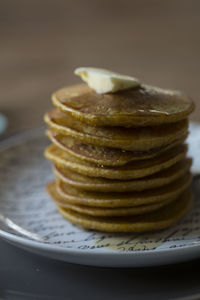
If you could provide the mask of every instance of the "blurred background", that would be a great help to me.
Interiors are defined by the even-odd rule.
[[[200,0],[170,0],[164,1],[152,0],[39,0],[0,0],[0,111],[9,117],[9,128],[7,132],[11,134],[23,130],[43,125],[43,113],[51,107],[51,93],[62,86],[72,84],[80,80],[73,75],[74,68],[81,66],[103,67],[119,72],[135,76],[147,83],[162,87],[182,90],[194,98],[197,108],[191,119],[195,121],[200,121],[200,100],[199,96],[200,62]]]

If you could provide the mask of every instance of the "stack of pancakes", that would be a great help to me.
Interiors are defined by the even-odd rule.
[[[187,148],[185,141],[188,134],[188,115],[195,109],[192,100],[179,92],[160,89],[145,85],[111,94],[98,94],[84,84],[64,88],[53,94],[53,104],[57,107],[45,115],[45,121],[49,127],[47,134],[52,143],[45,151],[46,158],[53,162],[56,180],[48,184],[47,188],[48,192],[56,203],[61,214],[73,223],[89,229],[114,232],[139,232],[166,228],[181,218],[191,207],[191,194],[189,187],[191,180],[190,168],[192,159],[186,158]]]

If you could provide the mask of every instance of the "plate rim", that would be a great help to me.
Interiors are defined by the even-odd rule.
[[[115,251],[111,249],[106,249],[109,251],[101,252],[97,249],[94,250],[92,249],[74,249],[62,247],[58,245],[54,245],[46,242],[40,242],[21,236],[17,236],[16,234],[8,232],[0,228],[0,237],[13,243],[19,245],[23,245],[27,247],[32,248],[39,250],[46,251],[49,253],[63,254],[67,254],[72,257],[77,255],[81,255],[83,257],[100,257],[118,257],[119,259],[123,258],[125,260],[128,258],[137,256],[138,257],[143,258],[144,256],[149,258],[153,257],[159,253],[159,255],[166,256],[170,253],[172,257],[172,259],[179,254],[187,254],[190,252],[194,252],[200,248],[200,240],[197,244],[191,245],[187,245],[183,247],[177,247],[177,248],[153,250],[128,251]],[[25,141],[31,140],[35,137],[42,137],[42,133],[45,139],[45,127],[40,127],[33,129],[27,130],[24,132],[17,133],[4,139],[4,140],[0,142],[0,152],[17,145],[19,145]],[[196,122],[190,122],[192,123],[200,127],[200,123]]]

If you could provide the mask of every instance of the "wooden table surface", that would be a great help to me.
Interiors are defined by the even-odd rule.
[[[194,98],[197,108],[191,119],[200,122],[200,100],[199,95],[200,57],[200,0],[170,0],[166,1],[152,0],[98,0],[72,0],[42,0],[21,0],[15,1],[1,0],[0,18],[0,111],[5,113],[9,119],[9,125],[8,134],[35,127],[40,127],[43,123],[42,117],[45,111],[51,107],[50,95],[55,90],[64,85],[72,84],[80,80],[73,75],[73,70],[79,66],[93,66],[107,68],[135,76],[148,83],[162,87],[182,90]]]

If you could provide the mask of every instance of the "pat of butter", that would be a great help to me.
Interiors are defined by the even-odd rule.
[[[96,68],[84,67],[80,67],[82,68],[77,68],[74,73],[79,76],[80,76],[83,81],[87,83],[89,87],[96,91],[96,93],[102,94],[107,93],[111,93],[139,86],[140,85],[140,81],[136,78],[124,75],[119,74],[108,70]]]

